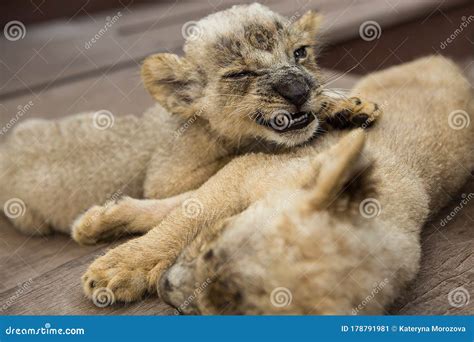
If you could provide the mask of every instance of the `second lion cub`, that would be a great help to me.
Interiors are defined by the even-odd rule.
[[[5,207],[11,199],[19,199],[25,206],[24,215],[12,218],[13,225],[30,234],[44,234],[55,230],[68,233],[74,219],[87,208],[123,196],[158,199],[181,194],[197,188],[237,155],[251,151],[280,152],[308,142],[324,124],[338,128],[362,125],[378,112],[373,104],[332,97],[324,88],[317,61],[318,32],[321,20],[318,14],[310,11],[294,23],[258,4],[233,7],[211,15],[198,22],[199,36],[187,41],[184,47],[185,57],[164,53],[151,56],[144,61],[142,75],[145,86],[159,104],[140,117],[116,118],[113,126],[105,130],[94,128],[94,113],[84,113],[57,121],[29,121],[19,126],[0,149],[0,206]],[[140,203],[147,213],[151,209],[164,215],[185,199],[185,194],[178,200]],[[111,231],[94,231],[94,236],[74,235],[80,243],[93,243],[110,235]],[[141,232],[142,226],[135,225],[135,232]],[[126,230],[114,230],[114,234],[121,234]],[[130,200],[124,204],[135,206]],[[95,214],[100,217],[104,212],[100,211]]]

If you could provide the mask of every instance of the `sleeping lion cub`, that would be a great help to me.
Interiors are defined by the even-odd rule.
[[[373,104],[354,99],[335,98],[326,90],[317,63],[318,31],[321,19],[315,12],[308,12],[294,23],[258,4],[233,7],[206,17],[198,23],[200,36],[189,38],[184,47],[185,57],[164,53],[148,57],[143,63],[142,76],[146,88],[159,103],[140,117],[116,117],[113,126],[104,130],[96,113],[83,113],[57,121],[33,120],[19,125],[0,149],[0,204],[16,227],[29,234],[44,234],[55,230],[69,233],[74,220],[80,213],[94,205],[113,202],[123,196],[157,199],[182,194],[179,198],[150,203],[150,208],[163,216],[187,197],[185,193],[200,186],[237,155],[253,151],[279,153],[310,141],[320,129],[332,127],[339,128],[365,125],[378,114]],[[96,231],[91,236],[75,233],[75,239],[82,243],[91,243],[110,237],[111,231]],[[26,206],[23,215],[8,215],[13,199]],[[114,235],[144,231],[140,225],[135,225],[131,232],[115,230]]]
[[[147,292],[156,293],[183,312],[214,314],[320,314],[381,313],[417,273],[420,257],[419,232],[430,215],[438,210],[459,190],[474,168],[474,126],[457,127],[451,113],[473,116],[474,102],[470,86],[454,63],[441,57],[429,57],[367,76],[355,88],[352,95],[363,96],[384,104],[384,115],[367,134],[360,130],[345,133],[333,131],[315,143],[285,154],[249,154],[234,159],[186,199],[163,220],[161,215],[143,210],[149,203],[122,201],[106,210],[103,217],[88,216],[95,223],[93,229],[81,220],[76,228],[86,235],[99,230],[112,231],[123,224],[131,230],[137,224],[149,232],[112,250],[92,263],[82,279],[85,292],[90,298],[105,287],[116,301],[138,300]],[[376,286],[379,290],[371,301],[363,302]],[[161,276],[178,259],[177,263]]]

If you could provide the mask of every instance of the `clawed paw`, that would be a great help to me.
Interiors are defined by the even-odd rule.
[[[85,245],[89,245],[96,244],[102,241],[109,240],[115,237],[122,235],[127,223],[121,219],[120,210],[120,206],[116,203],[108,203],[103,206],[94,206],[76,219],[72,226],[71,233],[73,239],[80,244]],[[128,199],[126,198],[120,200],[123,201]]]
[[[335,128],[342,129],[352,127],[358,127],[365,128],[370,127],[381,114],[382,112],[380,108],[376,103],[362,100],[356,97],[348,98],[349,103],[340,110],[336,112],[333,116],[328,119],[328,123]]]
[[[131,302],[140,299],[146,293],[148,286],[148,272],[140,268],[131,268],[119,261],[115,262],[107,261],[107,255],[96,260],[88,269],[82,278],[82,284],[84,292],[97,306],[102,307],[110,305],[116,302]]]

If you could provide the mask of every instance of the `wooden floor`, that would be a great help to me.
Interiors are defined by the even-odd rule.
[[[20,120],[36,117],[54,118],[89,110],[107,109],[116,115],[140,114],[153,103],[140,82],[139,69],[141,60],[151,53],[167,51],[180,52],[183,41],[181,30],[184,23],[198,19],[204,15],[243,1],[220,0],[185,2],[181,1],[132,6],[101,13],[90,14],[82,10],[67,20],[26,27],[26,38],[16,41],[6,41],[2,35],[0,42],[0,127],[5,126],[23,105],[33,104]],[[174,314],[174,310],[155,298],[149,298],[137,304],[97,308],[82,295],[79,279],[89,263],[110,246],[79,247],[67,236],[58,235],[41,238],[30,238],[17,233],[5,218],[0,215],[0,314],[104,314],[151,315]],[[460,193],[449,206],[426,226],[422,236],[423,252],[422,267],[418,278],[389,311],[395,314],[474,314],[474,300],[459,308],[449,305],[448,293],[461,285],[470,292],[473,299],[474,261],[474,203],[470,203],[443,228],[440,223],[463,199]],[[282,14],[299,16],[307,9],[318,8],[326,13],[325,36],[328,41],[344,51],[344,42],[358,37],[359,24],[369,19],[381,22],[385,31],[408,20],[427,20],[434,16],[450,16],[448,7],[460,5],[463,1],[444,2],[400,0],[395,4],[391,2],[367,0],[353,1],[295,1],[277,0],[263,2]],[[86,50],[85,45],[98,33],[107,21],[120,13],[120,17],[110,29]],[[356,79],[355,75],[345,74],[333,86],[350,89]],[[328,53],[325,64],[338,68],[337,58],[351,55],[350,49],[328,61]],[[473,56],[464,63],[466,72],[474,80]],[[474,177],[462,192],[465,194],[474,193]],[[458,23],[453,23],[449,26],[455,28]]]

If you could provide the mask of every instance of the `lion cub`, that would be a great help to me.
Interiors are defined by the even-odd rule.
[[[198,22],[199,35],[190,37],[184,45],[185,57],[164,53],[148,57],[143,63],[142,76],[146,88],[160,104],[145,113],[143,117],[116,118],[113,126],[103,130],[98,127],[94,113],[84,113],[57,121],[34,120],[20,125],[0,149],[0,204],[16,227],[29,234],[44,234],[54,230],[68,232],[75,217],[87,208],[125,196],[159,199],[184,193],[197,188],[237,155],[253,151],[277,153],[307,142],[324,126],[340,128],[364,125],[376,114],[373,104],[354,99],[335,98],[326,90],[317,63],[318,33],[321,17],[310,11],[293,23],[259,4],[234,7],[211,15]],[[184,195],[178,199],[150,203],[150,208],[163,216],[185,199]],[[8,215],[11,199],[19,200],[25,207],[21,215]],[[83,243],[94,243],[98,237],[106,239],[111,232],[96,232],[93,238],[77,235],[76,239]],[[142,232],[141,226],[136,224],[134,232]]]

